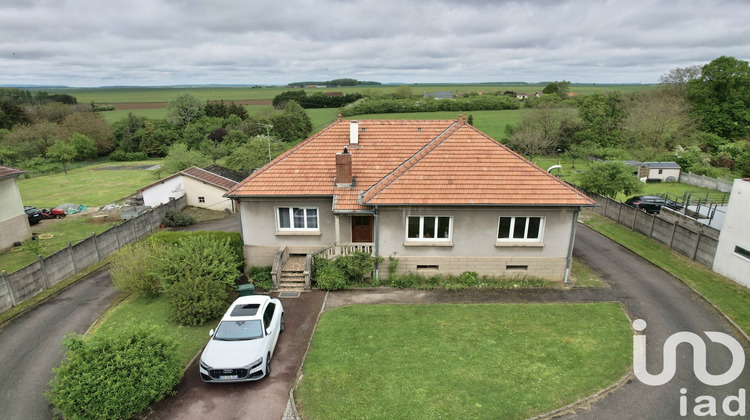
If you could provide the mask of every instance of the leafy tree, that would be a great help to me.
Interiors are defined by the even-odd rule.
[[[554,142],[550,138],[546,137],[544,133],[539,127],[528,125],[522,125],[514,131],[512,135],[508,139],[508,144],[514,151],[527,156],[529,160],[533,160],[534,156],[546,154],[550,152],[554,149]]]
[[[204,107],[203,103],[190,93],[186,93],[177,97],[168,103],[167,110],[166,120],[172,124],[179,127],[183,127],[195,120],[205,115]]]
[[[114,149],[116,144],[114,134],[111,125],[97,113],[91,112],[77,112],[67,116],[61,123],[61,138],[68,139],[76,133],[83,134],[94,141],[98,155],[103,156],[110,153]]]
[[[68,141],[71,146],[75,149],[76,153],[75,159],[80,160],[85,160],[97,157],[97,149],[94,141],[87,136],[83,134],[79,133],[74,133]]]
[[[13,131],[7,134],[4,139],[4,142],[23,158],[31,158],[37,156],[46,157],[48,148],[59,138],[59,129],[58,125],[47,121],[44,121],[29,125],[20,125],[15,127]]]
[[[583,131],[578,133],[576,137],[581,141],[589,140],[597,143],[602,146],[611,146],[619,144],[621,137],[621,131],[627,115],[623,98],[619,92],[615,91],[606,95],[599,93],[588,96],[583,100],[579,106],[579,115],[586,125]]]
[[[224,164],[227,168],[240,172],[262,167],[269,162],[269,148],[270,150],[271,159],[275,158],[286,150],[286,145],[278,140],[264,136],[256,136],[240,146],[235,148],[227,158]]]
[[[120,150],[127,152],[136,152],[140,150],[140,137],[135,134],[139,132],[138,131],[144,128],[146,119],[145,117],[138,117],[129,112],[127,117],[112,124],[112,129],[117,147]]]
[[[180,139],[180,133],[174,126],[164,121],[146,121],[143,128],[136,132],[135,136],[140,138],[139,150],[150,156],[164,156],[169,150],[170,146]]]
[[[610,197],[615,197],[618,193],[622,193],[626,195],[631,195],[639,192],[643,189],[643,185],[638,178],[632,175],[632,171],[628,166],[621,162],[611,161],[605,162],[594,162],[585,170],[579,176],[580,187],[585,191],[591,192]]]
[[[187,146],[183,143],[176,143],[171,146],[163,164],[157,169],[154,171],[159,177],[163,174],[171,175],[192,166],[204,167],[210,164],[211,160],[199,151],[195,150],[189,150]]]
[[[694,129],[693,119],[690,113],[690,105],[683,97],[671,94],[662,90],[650,92],[644,92],[633,95],[627,105],[627,116],[624,122],[625,131],[630,141],[630,146],[634,148],[651,147],[658,150],[672,149],[677,143],[689,135]]]
[[[304,90],[294,90],[292,91],[287,91],[275,96],[272,102],[273,107],[277,109],[283,109],[287,102],[291,100],[295,101],[298,103],[302,102],[306,99],[307,95]]]
[[[218,102],[214,101],[207,101],[205,108],[205,115],[209,117],[227,118],[232,115],[238,116],[242,121],[248,117],[248,111],[241,105],[236,104],[232,102],[228,105],[222,100]]]
[[[703,66],[700,78],[688,81],[687,97],[694,107],[694,114],[701,118],[701,129],[729,139],[741,139],[750,135],[750,66],[747,61],[739,60],[732,57],[722,56]]]
[[[698,65],[694,65],[681,68],[676,68],[671,70],[666,74],[660,77],[659,81],[663,88],[669,92],[684,97],[687,93],[688,83],[692,80],[700,78],[701,74],[702,66]]]
[[[550,82],[543,88],[542,93],[545,94],[556,94],[558,91],[558,86],[557,82]]]
[[[74,112],[74,108],[73,106],[57,102],[49,102],[29,108],[29,114],[32,121],[37,122],[47,121],[58,124],[62,122],[66,117]]]
[[[58,161],[62,164],[65,174],[67,174],[67,164],[76,159],[77,153],[76,147],[67,142],[58,139],[55,143],[48,148],[47,153],[49,157]]]
[[[410,86],[406,85],[399,85],[393,94],[394,98],[400,99],[404,99],[409,98],[413,96],[412,88]]]
[[[0,129],[11,129],[18,124],[28,124],[30,120],[23,107],[9,99],[0,97]]]

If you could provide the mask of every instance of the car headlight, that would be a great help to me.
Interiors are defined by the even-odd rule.
[[[261,365],[263,361],[263,358],[261,357],[255,361],[245,366],[242,367],[249,370],[251,370]]]
[[[200,360],[200,367],[208,371],[208,370],[212,370],[212,367],[211,367],[204,362],[203,360]]]

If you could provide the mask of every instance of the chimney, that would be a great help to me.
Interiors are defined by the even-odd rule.
[[[340,187],[352,187],[352,156],[346,147],[345,147],[342,153],[336,153],[336,171],[335,186]]]
[[[358,133],[359,131],[358,120],[350,120],[350,144],[354,145],[358,144]]]

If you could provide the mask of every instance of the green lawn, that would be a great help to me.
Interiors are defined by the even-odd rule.
[[[111,167],[136,168],[161,164],[161,159],[137,162],[112,162],[102,163],[57,174],[35,177],[27,179],[20,178],[18,184],[24,205],[40,208],[52,208],[63,203],[70,203],[83,204],[89,207],[106,205],[131,195],[138,189],[159,179],[147,169],[123,169],[111,170],[102,168]]]
[[[582,219],[585,224],[633,251],[639,255],[684,281],[697,290],[738,324],[746,334],[750,334],[750,289],[740,285],[702,265],[688,259],[649,239],[591,211],[585,211]]]
[[[42,221],[32,227],[32,232],[41,234],[38,240],[43,248],[41,254],[44,258],[67,246],[69,242],[74,244],[90,236],[94,233],[100,233],[112,227],[113,223],[92,224],[89,217],[73,218],[69,217],[63,220],[56,220]],[[31,252],[25,250],[21,247],[15,247],[10,250],[0,254],[0,270],[5,270],[9,273],[17,270],[35,261],[38,257]]]
[[[208,341],[209,337],[208,333],[210,329],[215,327],[215,322],[210,322],[201,326],[193,327],[181,326],[172,320],[173,311],[165,297],[150,298],[137,295],[133,295],[108,311],[106,315],[92,328],[90,334],[95,334],[100,331],[119,328],[123,325],[130,323],[139,323],[157,326],[159,331],[165,336],[174,339],[177,343],[183,364],[186,366]]]
[[[303,376],[296,392],[296,401],[304,419],[475,418],[526,418],[561,407],[608,386],[626,374],[631,364],[631,327],[621,307],[614,303],[598,304],[498,304],[360,305],[343,307],[326,312],[321,318],[303,369]]]

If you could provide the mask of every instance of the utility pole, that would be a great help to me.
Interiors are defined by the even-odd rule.
[[[271,155],[270,142],[270,131],[273,127],[273,125],[271,124],[265,124],[259,123],[258,126],[260,127],[264,127],[266,130],[267,135],[266,137],[267,139],[268,149],[269,163],[272,159]]]

